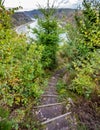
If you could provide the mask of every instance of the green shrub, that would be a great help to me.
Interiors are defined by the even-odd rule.
[[[41,92],[40,88],[38,87],[40,86],[39,83],[43,81],[42,80],[41,76],[43,71],[42,70],[42,66],[40,62],[41,58],[42,49],[41,45],[37,50],[37,46],[34,44],[28,45],[22,38],[16,36],[16,41],[13,39],[11,40],[5,39],[8,40],[8,41],[0,46],[0,59],[1,57],[0,64],[0,75],[1,79],[0,86],[0,91],[3,102],[7,103],[10,105],[11,105],[16,102],[16,103],[20,103],[20,101],[26,104],[27,103],[28,103],[31,98],[37,98]]]
[[[11,130],[12,128],[12,123],[9,119],[8,116],[9,118],[9,111],[5,110],[5,109],[0,107],[0,130]]]
[[[38,46],[34,43],[30,44],[26,42],[27,40],[25,36],[16,34],[11,28],[11,20],[10,22],[11,15],[6,14],[6,10],[4,6],[0,4],[0,106],[6,106],[7,110],[9,107],[9,109],[11,113],[3,118],[7,118],[6,119],[0,121],[0,129],[3,130],[10,130],[11,128],[12,127],[17,130],[19,126],[20,122],[20,118],[22,117],[24,118],[26,111],[35,104],[37,100],[42,93],[42,92],[41,88],[43,84],[43,80],[44,72],[42,68],[41,60],[42,54],[43,49],[44,49],[42,45],[38,45]],[[12,113],[12,109],[16,109],[18,110],[14,110]],[[19,110],[21,109],[22,106],[24,110]],[[15,112],[15,115],[12,114]],[[24,112],[24,116],[23,116],[23,112]],[[5,15],[4,17],[2,16]],[[8,19],[9,16],[9,21]]]
[[[41,14],[42,12],[42,18],[38,18],[38,28],[33,29],[33,33],[37,34],[36,35],[36,41],[34,41],[38,44],[36,45],[43,45],[44,47],[44,49],[42,53],[42,57],[41,61],[44,68],[45,69],[54,69],[56,65],[56,54],[58,47],[59,38],[58,23],[56,18],[54,14],[55,12],[55,10],[52,6],[51,8],[48,1],[47,6],[47,8],[41,9],[40,10]]]
[[[77,92],[78,94],[83,95],[87,97],[91,97],[92,93],[96,92],[99,96],[100,92],[100,80],[98,76],[100,73],[100,67],[99,69],[100,61],[99,63],[100,55],[100,19],[99,6],[98,2],[94,2],[90,0],[91,1],[84,0],[83,3],[83,10],[79,10],[76,14],[75,18],[76,20],[76,24],[74,27],[68,26],[67,27],[68,31],[69,37],[69,43],[66,48],[66,54],[69,60],[68,61],[68,70],[73,70],[69,72],[75,72],[75,73],[74,77],[73,77],[69,88],[72,90]]]

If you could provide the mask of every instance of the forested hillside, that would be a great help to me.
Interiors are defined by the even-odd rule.
[[[16,20],[13,21],[18,25],[31,21],[32,14],[30,14],[34,12],[15,13],[15,9],[6,9],[4,5],[4,1],[0,0],[0,130],[100,130],[100,2],[97,0],[83,0],[81,11],[80,9],[75,11],[73,16],[73,10],[60,9],[58,10],[59,18],[56,14],[57,9],[49,7],[51,6],[47,2],[47,9],[41,8],[39,10],[43,16],[38,18],[38,27],[32,29],[32,33],[36,35],[36,39],[31,38],[28,40],[26,36],[22,34],[20,35],[15,32],[12,28],[12,15]],[[68,38],[67,41],[61,40],[59,35],[65,32]],[[60,13],[64,11],[64,17],[62,17]],[[63,41],[63,45],[58,44]],[[64,21],[64,25],[61,18],[60,22],[61,17]],[[64,26],[60,26],[61,22]],[[71,19],[71,23],[69,19]],[[15,22],[17,20],[18,23]]]
[[[25,11],[19,12],[15,12],[12,16],[12,23],[14,27],[16,26],[20,26],[21,25],[32,21],[32,19],[37,19],[35,18],[42,17],[43,16],[40,10],[38,9],[34,9],[36,10]],[[71,21],[72,23],[74,19],[75,9],[68,9],[58,8],[60,9],[55,9],[55,15],[57,15],[57,16],[60,20],[64,17],[65,17],[67,22]]]
[[[12,17],[12,21],[13,27],[19,26],[23,24],[25,24],[32,21],[33,20],[29,17],[23,12],[17,12],[13,14]]]

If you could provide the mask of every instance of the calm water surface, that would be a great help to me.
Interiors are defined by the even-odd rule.
[[[32,29],[29,29],[30,26],[30,28],[34,28],[38,27],[37,20],[38,19],[34,19],[33,22],[26,24],[20,26],[16,28],[16,32],[19,34],[22,34],[20,33],[25,34],[27,35],[25,36],[27,36],[34,39],[36,38],[35,34],[32,33]],[[65,42],[67,41],[67,37],[66,33],[63,33],[59,35],[59,36],[61,40],[60,45],[61,45]]]

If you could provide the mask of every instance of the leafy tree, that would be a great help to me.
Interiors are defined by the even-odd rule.
[[[37,46],[37,45],[32,43],[30,44],[27,43],[27,40],[25,36],[16,34],[16,33],[11,27],[11,20],[12,10],[11,13],[7,10],[6,9],[1,1],[0,2],[0,50],[0,129],[10,130],[12,127],[12,122],[10,121],[14,120],[15,122],[13,123],[17,123],[16,128],[20,122],[20,120],[22,124],[23,113],[26,114],[32,105],[36,102],[38,98],[41,94],[42,93],[41,88],[43,81],[42,76],[44,75],[41,62],[41,57],[43,49],[42,45]],[[21,113],[16,112],[16,114],[12,116],[9,114],[13,114],[7,112],[7,116],[3,116],[1,110],[2,108],[6,108],[8,111],[12,112],[11,108],[15,108],[20,111],[21,111]],[[22,106],[24,107],[20,110],[20,106],[21,108]],[[15,125],[14,124],[14,126],[15,129]]]
[[[50,8],[49,2],[48,0],[47,4],[47,8],[40,8],[40,12],[42,13],[42,17],[40,18],[38,18],[38,28],[35,28],[33,31],[34,34],[35,32],[36,36],[36,40],[35,42],[39,45],[43,45],[44,47],[44,49],[42,53],[42,57],[41,61],[43,65],[44,68],[53,69],[55,67],[56,63],[56,54],[58,46],[59,39],[58,24],[57,20],[55,16],[55,10],[53,6],[51,7]]]
[[[0,0],[0,30],[3,26],[3,29],[10,29],[12,26],[11,22],[11,18],[12,14],[16,11],[14,10],[17,10],[22,7],[18,7],[11,9],[10,8],[8,9],[5,8],[4,5],[5,0]]]
[[[75,17],[76,21],[76,25],[72,28],[69,27],[69,29],[73,29],[73,31],[69,30],[68,31],[69,34],[71,34],[69,37],[69,43],[66,48],[68,49],[66,53],[67,53],[68,58],[70,59],[69,61],[70,67],[68,68],[70,71],[70,75],[72,75],[72,80],[69,89],[76,91],[78,94],[83,95],[87,97],[90,97],[92,93],[96,92],[97,96],[98,95],[100,94],[100,88],[99,90],[100,84],[100,79],[98,76],[100,72],[99,64],[100,64],[100,23],[100,16],[99,10],[100,6],[99,1],[92,2],[92,0],[84,0],[82,10],[78,10],[78,11]],[[74,35],[74,39],[73,37]]]
[[[100,45],[100,43],[97,43],[96,40],[97,39],[99,38],[100,22],[100,2],[96,0],[83,0],[83,9],[77,12],[75,16],[76,22],[76,26],[78,30],[78,31],[81,35],[81,37],[84,41],[83,40],[84,44],[85,45],[89,48],[93,48],[92,49],[96,47],[99,47]],[[93,41],[95,42],[91,42],[91,36],[92,38],[94,34],[97,38]]]

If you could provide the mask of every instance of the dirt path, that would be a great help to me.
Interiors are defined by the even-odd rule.
[[[60,76],[61,75],[65,72],[66,68],[62,69],[58,71],[56,71],[50,79],[48,83],[48,87],[46,89],[44,93],[41,97],[41,105],[38,106],[34,108],[34,114],[36,114],[38,120],[41,122],[42,128],[39,128],[39,130],[75,130],[74,123],[75,125],[75,121],[72,115],[72,113],[66,110],[66,103],[64,102],[59,102],[58,98],[58,94],[56,90],[56,85],[58,80]]]

